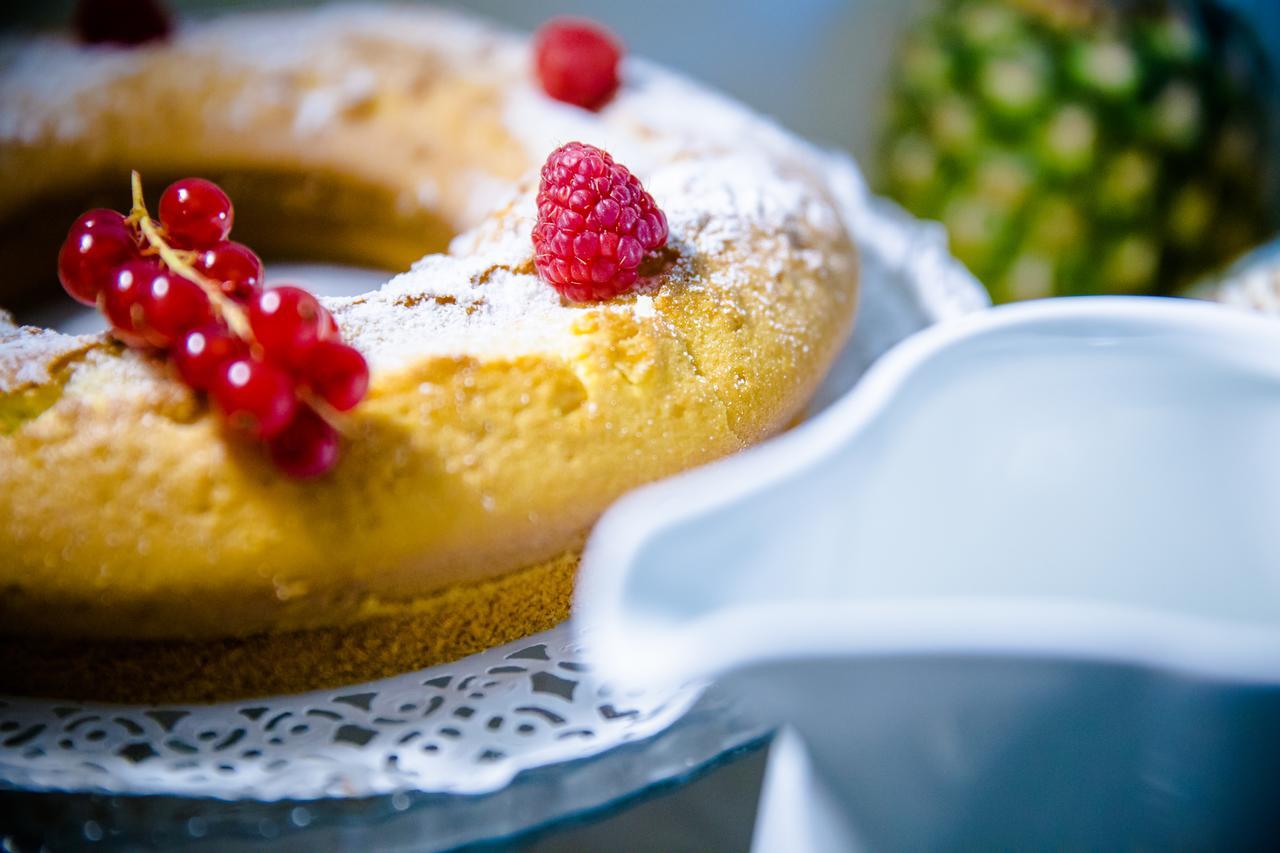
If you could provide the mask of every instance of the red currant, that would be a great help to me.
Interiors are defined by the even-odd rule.
[[[592,110],[598,110],[613,96],[619,85],[618,67],[622,53],[619,43],[607,30],[589,21],[571,18],[559,18],[546,23],[535,35],[534,46],[536,72],[545,92],[552,98]]]
[[[190,249],[209,248],[227,239],[233,225],[233,206],[227,194],[213,182],[200,178],[187,178],[170,185],[162,194],[159,204],[159,218],[172,242],[181,247]]]
[[[335,340],[317,342],[302,373],[313,391],[337,411],[348,411],[360,402],[367,392],[369,381],[369,370],[365,358],[353,347]]]
[[[87,43],[111,43],[134,45],[166,36],[170,29],[169,19],[162,5],[156,0],[79,0],[76,6],[74,21],[76,31],[81,40]]]
[[[274,463],[283,473],[296,478],[308,478],[325,474],[335,466],[338,459],[339,437],[335,430],[309,407],[300,406],[291,424],[269,442],[269,452]]]
[[[113,271],[121,264],[138,256],[137,245],[133,234],[122,215],[115,211],[104,209],[93,209],[80,216],[71,227],[59,253],[58,262],[58,276],[65,290],[80,303],[94,305]]]
[[[249,322],[255,337],[269,359],[295,370],[305,365],[311,349],[323,338],[326,326],[324,319],[327,312],[309,292],[297,287],[286,285],[264,290],[248,307]]]
[[[285,371],[269,363],[250,358],[238,358],[224,363],[215,373],[210,389],[210,394],[229,422],[235,427],[259,439],[269,439],[279,434],[292,420],[297,407],[293,380]]]
[[[328,310],[321,306],[321,325],[320,336],[321,340],[341,340],[341,334],[336,321]]]
[[[113,334],[127,345],[144,348],[148,342],[145,335],[145,320],[143,303],[147,298],[153,279],[167,275],[162,267],[154,260],[138,259],[123,264],[114,272],[103,292],[103,310],[111,324]]]
[[[186,333],[170,351],[179,374],[187,385],[197,391],[208,391],[220,367],[232,360],[248,355],[248,347],[241,339],[222,326],[211,323]]]
[[[143,318],[145,325],[144,333],[149,343],[160,348],[168,348],[178,341],[187,331],[210,321],[213,315],[208,297],[200,286],[186,279],[168,272],[163,272],[152,278],[141,300]]]
[[[240,303],[246,303],[257,295],[261,289],[264,275],[263,265],[256,253],[239,242],[225,241],[199,252],[193,265],[202,274],[220,283],[225,294]]]

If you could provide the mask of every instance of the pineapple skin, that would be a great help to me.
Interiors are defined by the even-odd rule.
[[[1251,31],[1238,17],[1209,0],[1169,0],[1141,3],[1092,0],[946,0],[907,35],[897,57],[879,153],[878,188],[918,216],[944,222],[955,254],[986,284],[995,301],[1096,293],[1170,293],[1231,259],[1272,233],[1278,223],[1273,155],[1275,76]]]

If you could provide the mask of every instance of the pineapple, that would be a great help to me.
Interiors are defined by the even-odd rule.
[[[1269,139],[1272,80],[1259,46],[1242,22],[1208,0],[1162,0],[943,0],[939,10],[909,33],[898,56],[880,154],[879,187],[917,215],[945,223],[954,253],[987,285],[996,301],[1085,293],[1164,293],[1173,291],[1253,245],[1274,229],[1276,207]]]

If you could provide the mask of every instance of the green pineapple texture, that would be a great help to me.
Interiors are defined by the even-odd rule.
[[[953,252],[986,284],[996,302],[1066,294],[1171,292],[1262,240],[1275,228],[1275,196],[1269,145],[1271,76],[1259,46],[1240,20],[1210,2],[1105,2],[1101,0],[947,0],[908,35],[897,57],[888,118],[881,141],[880,188],[916,215],[945,223]]]

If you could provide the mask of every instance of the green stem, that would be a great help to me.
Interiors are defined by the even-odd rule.
[[[253,344],[254,338],[247,316],[241,306],[226,296],[220,283],[198,272],[182,253],[175,249],[166,241],[159,225],[149,216],[142,193],[141,178],[136,169],[131,176],[133,206],[129,218],[135,221],[150,247],[155,251],[170,270],[200,286],[236,335]]]

